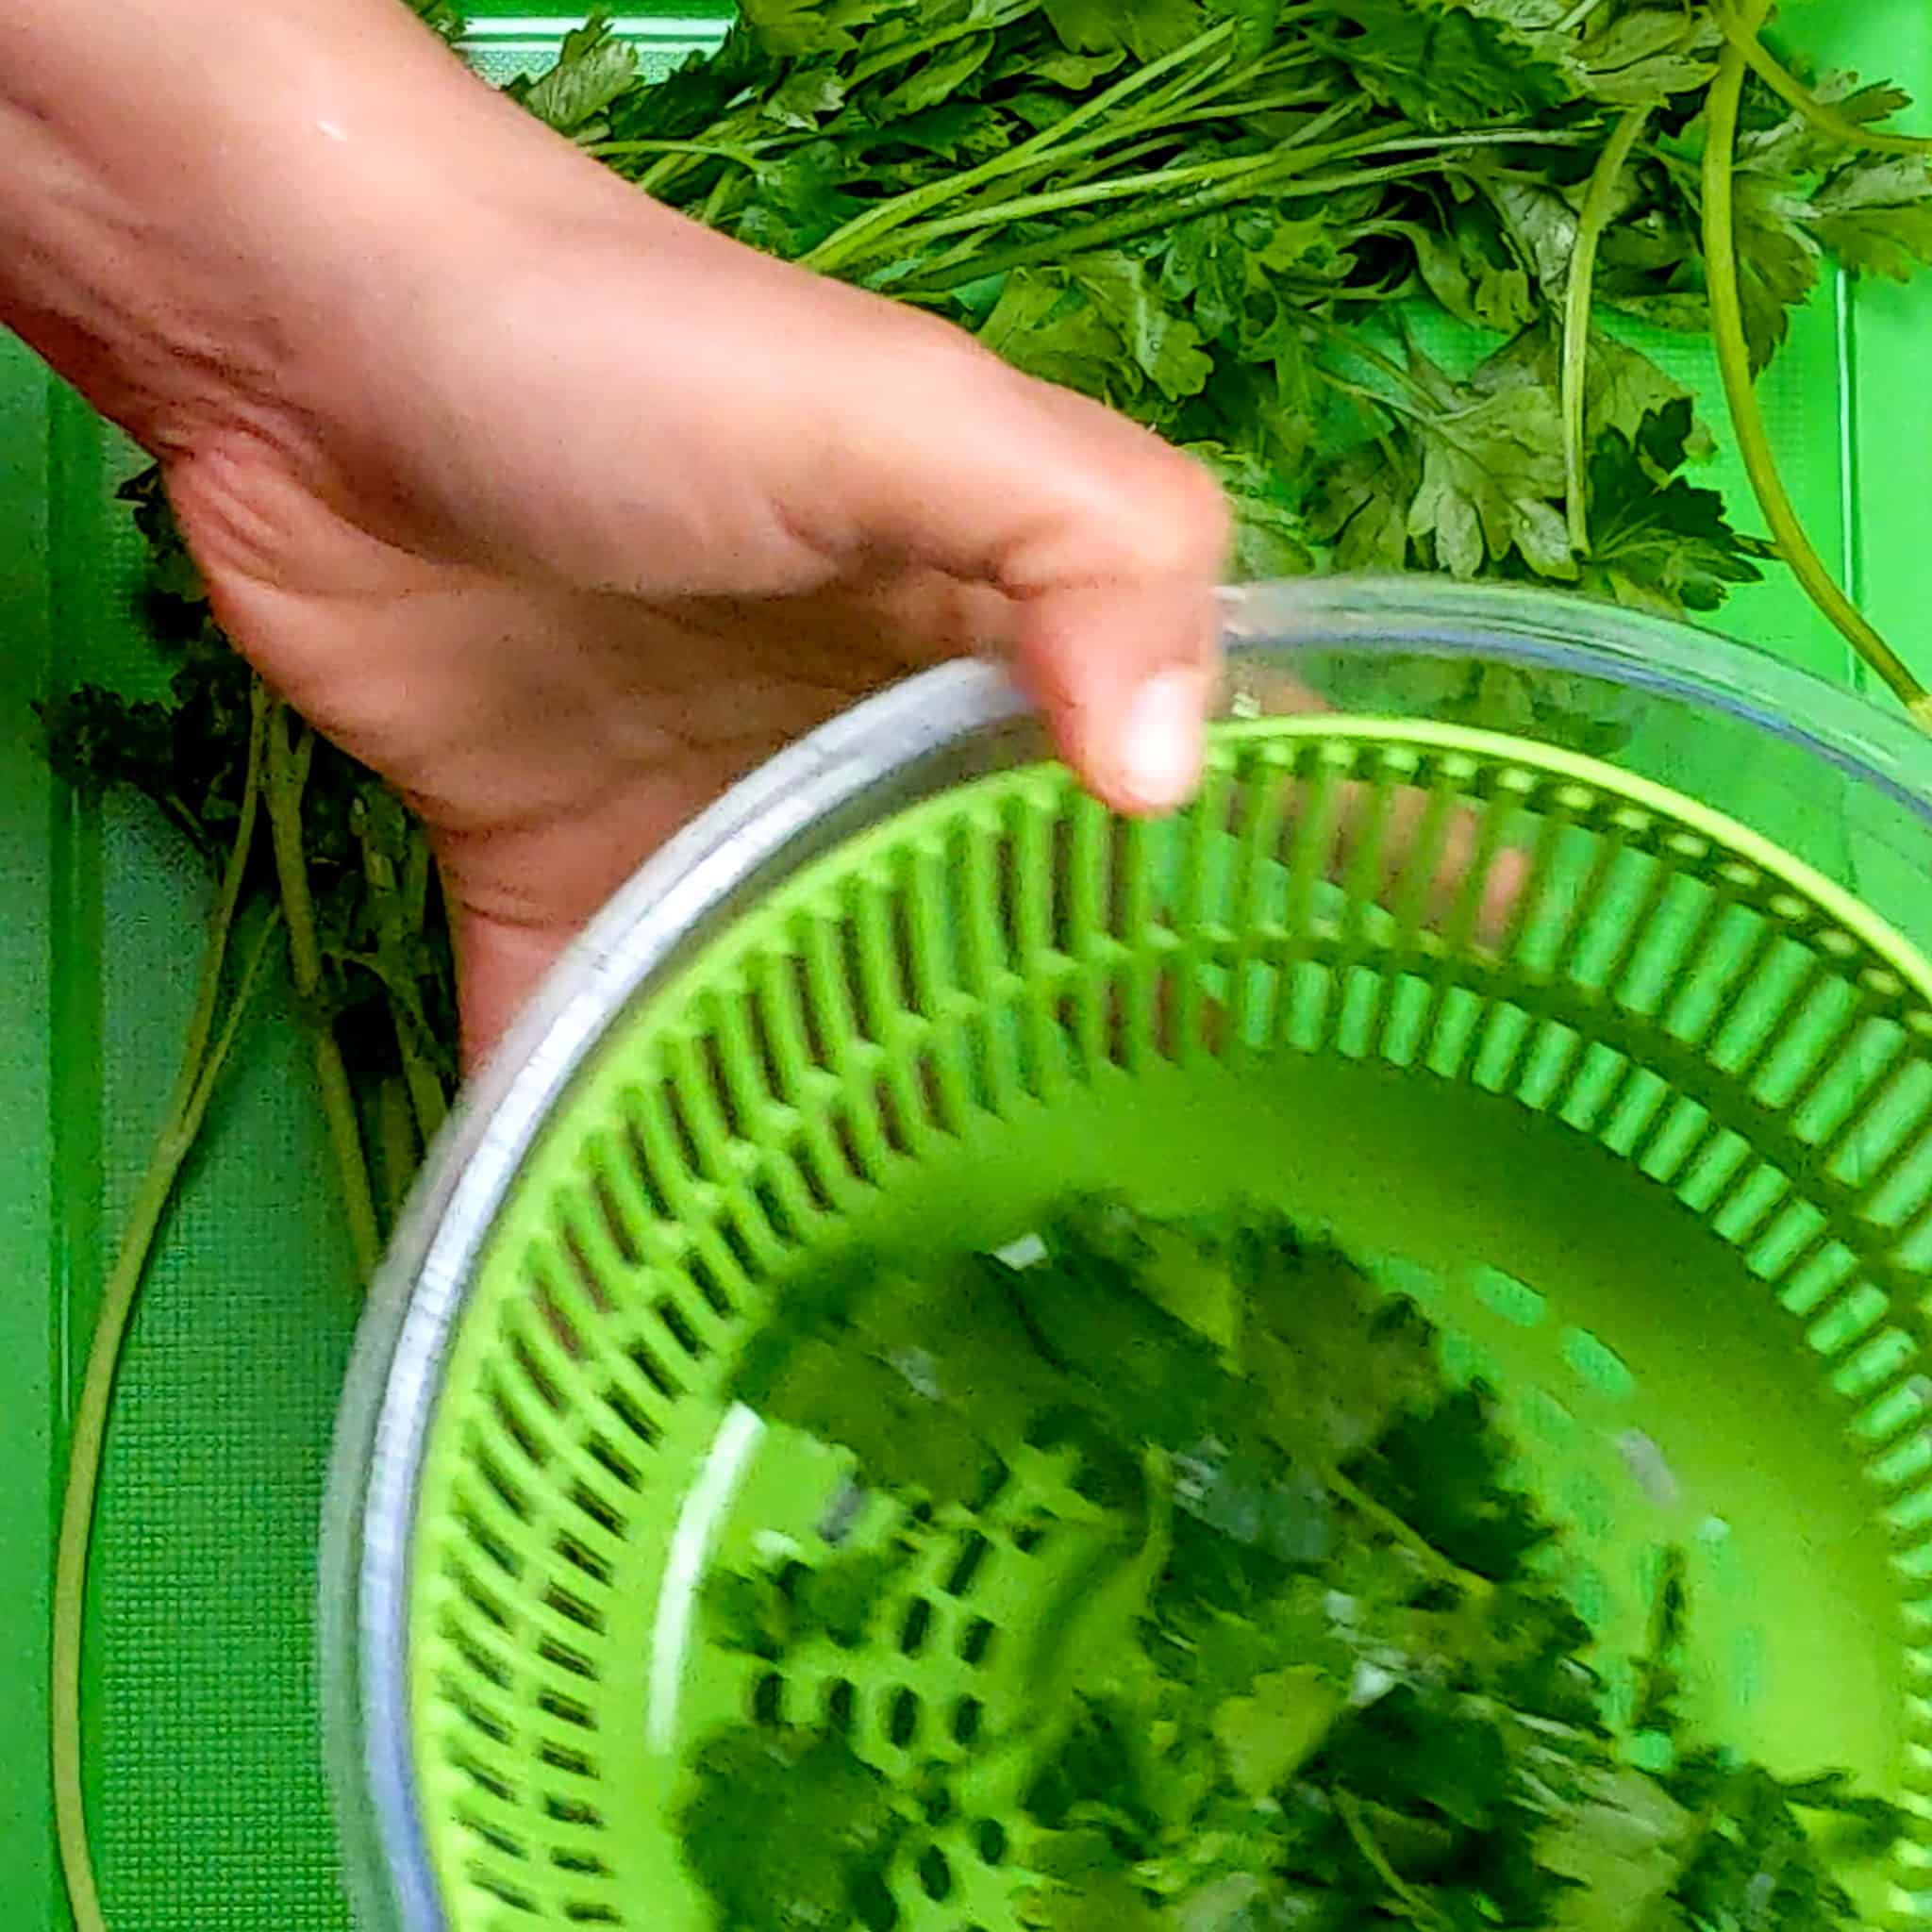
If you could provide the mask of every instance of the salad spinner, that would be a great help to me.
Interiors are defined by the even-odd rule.
[[[1711,1734],[1783,1773],[1831,1765],[1932,1819],[1932,1359],[1924,1298],[1932,1221],[1932,743],[1850,694],[1687,628],[1547,596],[1411,583],[1274,587],[1229,598],[1229,681],[1197,802],[1168,822],[1117,821],[1082,794],[997,673],[965,664],[928,674],[845,715],[743,783],[643,869],[555,974],[444,1140],[367,1321],[340,1427],[321,1586],[332,1771],[358,1911],[371,1932],[497,1932],[575,1924],[708,1932],[712,1910],[682,1861],[675,1821],[699,1740],[756,1709],[810,1722],[839,1699],[854,1750],[888,1780],[970,1762],[1027,1653],[1029,1606],[1056,1600],[1051,1549],[1020,1557],[992,1506],[948,1527],[990,1555],[892,1581],[929,1604],[911,1646],[903,1605],[882,1606],[868,1646],[767,1664],[708,1644],[695,1606],[709,1570],[775,1536],[808,1550],[847,1470],[729,1398],[733,1361],[797,1276],[862,1247],[915,1261],[1015,1241],[1069,1193],[1103,1188],[1158,1213],[1255,1198],[1324,1231],[1420,1303],[1442,1332],[1448,1372],[1491,1385],[1528,1486],[1559,1531],[1562,1587],[1606,1645],[1637,1651],[1662,1549],[1684,1550],[1696,1607],[1689,1681]],[[906,1932],[1012,1932],[1019,1880],[962,1819],[956,1842],[890,1881]],[[1909,1838],[1869,1889],[1874,1920],[1932,1917],[1932,1874]]]

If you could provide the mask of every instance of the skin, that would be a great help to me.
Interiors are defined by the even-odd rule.
[[[1218,491],[1192,463],[1102,408],[1010,372],[948,325],[766,258],[650,203],[476,81],[392,0],[11,1],[0,13],[0,317],[158,458],[222,623],[269,682],[320,728],[394,782],[425,820],[442,869],[457,934],[467,1050],[484,1052],[560,947],[644,856],[751,764],[868,691],[919,666],[970,651],[1008,660],[1095,792],[1125,811],[1164,810],[1191,791],[1215,657],[1212,594],[1227,534]]]

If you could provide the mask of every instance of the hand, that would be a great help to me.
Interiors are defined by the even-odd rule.
[[[862,693],[914,667],[966,651],[1005,657],[1044,711],[1062,748],[1104,798],[1129,811],[1166,808],[1191,790],[1215,649],[1212,592],[1225,536],[1218,491],[1191,463],[1101,408],[1015,375],[947,325],[762,258],[650,204],[465,75],[406,21],[385,55],[363,47],[310,155],[307,225],[260,233],[236,290],[210,303],[204,275],[169,328],[206,346],[159,365],[109,346],[74,358],[102,398],[162,458],[176,512],[224,625],[273,685],[321,729],[397,784],[429,826],[453,909],[470,1053],[486,1048],[558,951],[641,858],[748,766]]]
[[[389,365],[284,439],[230,431],[197,440],[168,464],[171,493],[222,622],[270,680],[321,729],[397,783],[431,829],[455,919],[469,1043],[487,1044],[559,947],[639,860],[747,767],[870,689],[939,658],[977,650],[1011,659],[1046,710],[1063,747],[1109,802],[1135,810],[1172,806],[1191,789],[1213,643],[1210,592],[1222,538],[1217,499],[1188,465],[1105,411],[1017,377],[950,330],[766,261],[640,205],[580,216],[560,205],[534,225],[459,246],[404,339],[368,346]]]

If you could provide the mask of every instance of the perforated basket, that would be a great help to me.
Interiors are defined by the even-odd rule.
[[[729,1401],[733,1362],[792,1281],[862,1246],[915,1259],[1012,1240],[1069,1191],[1107,1187],[1159,1211],[1263,1197],[1334,1236],[1441,1325],[1449,1372],[1494,1385],[1529,1483],[1562,1530],[1562,1584],[1613,1656],[1634,1654],[1665,1547],[1690,1552],[1695,1709],[1710,1732],[1790,1773],[1837,1764],[1924,1812],[1932,1564],[1932,1395],[1924,1295],[1932,1238],[1932,765],[1912,734],[1803,678],[1676,630],[1540,598],[1351,586],[1266,593],[1237,612],[1235,682],[1197,805],[1165,824],[1114,822],[1050,762],[991,674],[955,668],[855,713],[751,782],[647,870],[559,974],[441,1153],[365,1336],[342,1423],[323,1582],[334,1772],[368,1924],[478,1932],[587,1924],[697,1932],[713,1917],[681,1858],[676,1821],[694,1746],[732,1721],[836,1724],[879,1773],[967,1793],[901,1854],[889,1881],[899,1925],[1006,1932],[1017,1922],[1004,1820],[974,1811],[971,1766],[1016,1726],[1030,1645],[1070,1581],[1043,1476],[948,1514],[853,1650],[823,1640],[773,1665],[708,1645],[695,1605],[706,1574],[774,1545],[820,1562],[851,1459]],[[1508,671],[1513,734],[1434,719],[1447,663]],[[1911,1842],[1871,1893],[1875,1917],[1932,1912]],[[1534,720],[1554,716],[1620,721],[1613,762],[1540,740]],[[1351,698],[1350,711],[1275,711],[1294,686]]]

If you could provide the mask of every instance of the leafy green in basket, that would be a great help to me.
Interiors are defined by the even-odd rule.
[[[720,1573],[704,1598],[708,1640],[807,1683],[825,1671],[826,1644],[873,1699],[869,1663],[917,1676],[901,1610],[952,1537],[978,1553],[943,1586],[970,1617],[996,1571],[1006,1609],[992,1667],[971,1679],[985,1714],[957,1749],[917,1762],[850,1714],[723,1727],[701,1745],[680,1817],[689,1869],[732,1932],[840,1923],[889,1925],[928,1898],[960,1816],[996,1833],[999,1907],[1033,1932],[1262,1932],[1262,1928],[1546,1927],[1576,1932],[1826,1932],[1857,1922],[1835,1868],[1884,1853],[1903,1819],[1838,1774],[1786,1780],[1698,1737],[1682,1710],[1681,1651],[1694,1637],[1681,1558],[1664,1561],[1630,1729],[1613,1727],[1589,1630],[1545,1579],[1557,1534],[1513,1481],[1511,1450],[1487,1391],[1444,1381],[1429,1323],[1407,1302],[1380,1298],[1347,1257],[1268,1214],[1162,1224],[1107,1202],[1079,1202],[1055,1220],[1024,1267],[988,1257],[923,1274],[846,1274],[793,1299],[735,1391],[768,1417],[844,1449],[893,1538],[868,1552],[789,1551],[773,1569]],[[886,1373],[903,1383],[891,1430],[841,1429],[831,1387]]]

